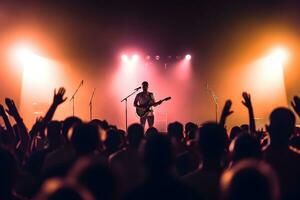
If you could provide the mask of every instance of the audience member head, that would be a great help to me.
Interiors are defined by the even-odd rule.
[[[57,121],[50,121],[47,125],[47,136],[49,143],[50,147],[52,146],[56,146],[56,147],[62,143],[62,136],[61,132],[62,130],[62,126],[61,122]]]
[[[14,157],[8,150],[0,148],[0,199],[11,199],[12,192],[14,185],[15,178],[17,169],[17,165]]]
[[[82,123],[82,120],[80,118],[74,116],[68,117],[63,121],[62,133],[66,140],[68,138],[68,134],[70,130],[74,125]]]
[[[73,129],[73,131],[71,137],[71,142],[75,150],[78,154],[79,155],[86,155],[92,153],[99,147],[100,141],[98,130],[95,126],[91,124],[81,123],[82,124],[77,124]]]
[[[247,124],[242,124],[240,127],[243,133],[244,132],[249,132],[249,125]]]
[[[117,193],[117,185],[115,177],[113,173],[106,163],[102,161],[88,158],[83,158],[78,161],[74,166],[70,174],[70,178],[75,178],[79,184],[83,186],[89,190],[93,195],[96,199],[107,200],[111,200],[116,199]]]
[[[107,121],[106,120],[94,119],[89,122],[98,126],[98,127],[104,130],[107,130],[109,127],[109,125]]]
[[[200,127],[199,132],[199,142],[198,144],[200,152],[202,155],[204,161],[214,160],[218,160],[217,161],[221,159],[226,149],[227,143],[227,137],[226,130],[220,125],[216,123],[212,122],[207,122],[209,123],[205,123]]]
[[[177,141],[181,141],[183,138],[183,125],[179,122],[172,122],[174,123],[170,123],[168,126],[168,135],[171,137],[176,138]]]
[[[275,174],[269,165],[261,161],[249,160],[245,160],[238,163],[227,171],[225,171],[221,178],[221,191],[223,200],[259,200],[279,200],[279,190],[278,181]]]
[[[150,137],[150,136],[159,134],[158,130],[154,127],[151,127],[147,129],[145,133],[146,138]]]
[[[231,141],[237,136],[241,133],[242,133],[242,129],[238,126],[234,126],[234,128],[233,126],[230,132],[229,137],[230,141]]]
[[[198,127],[195,123],[189,122],[187,124],[186,122],[185,129],[186,138],[187,136],[189,140],[192,140],[196,138],[196,135]]]
[[[243,133],[239,135],[240,136],[235,137],[231,144],[229,149],[231,153],[233,163],[243,159],[251,158],[256,159],[260,159],[262,155],[260,144],[259,140],[255,137],[246,132]]]
[[[271,146],[276,147],[287,147],[288,145],[289,139],[293,133],[294,132],[295,124],[295,116],[292,111],[287,108],[286,108],[280,107],[282,108],[277,108],[273,110],[270,116],[270,123],[268,127],[267,125],[267,129],[270,135],[271,141]]]
[[[40,192],[37,195],[34,199],[39,200],[41,199],[46,200],[63,200],[67,199],[78,200],[93,200],[95,199],[89,191],[81,186],[77,185],[73,183],[72,184],[62,180],[60,179],[54,178],[46,181],[43,185]]]
[[[161,174],[166,174],[170,173],[174,160],[174,157],[170,140],[168,136],[160,134],[155,134],[157,135],[152,135],[147,138],[144,148],[144,159],[145,165],[149,172],[149,174],[155,176]]]
[[[105,142],[104,140],[104,144],[105,146],[107,151],[111,153],[113,153],[119,150],[121,143],[122,138],[121,137],[120,133],[115,129],[109,129],[107,132]]]
[[[127,134],[129,146],[134,147],[132,148],[137,148],[139,147],[141,142],[144,137],[144,130],[143,126],[142,126],[139,124],[133,124],[128,127],[128,136]]]
[[[126,147],[127,145],[126,131],[125,131],[121,129],[117,129],[117,131],[120,136],[121,140],[120,144],[120,148]]]

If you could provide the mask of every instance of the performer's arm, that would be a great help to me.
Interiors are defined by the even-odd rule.
[[[150,104],[154,104],[155,102],[154,94],[152,93],[151,92],[150,97],[151,99]]]
[[[136,95],[134,102],[134,106],[137,107],[139,107],[138,103],[139,101],[138,95]]]

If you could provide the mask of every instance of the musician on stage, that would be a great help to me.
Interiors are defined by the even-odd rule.
[[[148,89],[149,85],[147,81],[145,81],[142,83],[142,87],[143,91],[137,94],[134,101],[134,105],[137,109],[141,109],[142,110],[149,106],[150,105],[155,103],[155,101],[153,93],[149,92]],[[148,109],[150,110],[145,114],[145,116],[140,117],[140,122],[142,126],[145,126],[146,121],[148,122],[148,126],[151,127],[153,127],[154,123],[154,114],[152,106]]]

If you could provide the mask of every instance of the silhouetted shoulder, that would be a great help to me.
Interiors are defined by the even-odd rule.
[[[129,194],[125,199],[128,200],[138,200],[143,199],[147,200],[160,199],[167,199],[178,200],[182,199],[189,200],[202,200],[203,198],[194,190],[190,187],[179,181],[174,179],[169,179],[165,180],[163,179],[158,182],[149,180],[143,185],[139,187],[130,193]]]
[[[197,193],[202,195],[205,199],[209,200],[218,199],[219,197],[219,183],[220,177],[222,173],[221,172],[207,171],[196,170],[196,171],[190,173],[182,177],[183,182],[194,189]]]

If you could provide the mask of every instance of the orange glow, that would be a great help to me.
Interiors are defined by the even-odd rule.
[[[30,59],[26,62],[23,63],[24,68],[23,75],[21,95],[21,111],[27,115],[29,115],[27,119],[32,119],[37,116],[44,114],[43,111],[45,112],[45,108],[47,104],[49,105],[52,98],[53,92],[52,92],[56,85],[58,81],[57,73],[55,72],[56,68],[56,64],[52,61],[42,57],[32,54]],[[29,109],[33,107],[33,113]]]
[[[37,116],[43,116],[52,101],[54,88],[60,87],[63,77],[61,77],[61,70],[58,63],[54,61],[38,55],[34,52],[32,47],[28,45],[22,45],[14,47],[12,52],[11,57],[17,66],[21,66],[23,71],[22,78],[22,82],[20,100],[20,110],[23,116],[26,123],[30,126],[33,122]]]
[[[279,65],[283,66],[287,61],[289,57],[289,53],[288,52],[285,48],[281,47],[275,47],[277,48],[273,48],[269,55],[268,57],[267,55],[267,60],[269,63],[269,65],[277,66]]]
[[[287,26],[275,24],[266,25],[254,24],[256,25],[240,28],[240,25],[232,32],[234,40],[227,43],[231,47],[229,52],[226,48],[221,48],[217,53],[217,59],[210,65],[217,66],[215,71],[213,68],[212,71],[207,73],[211,76],[208,80],[215,90],[219,98],[220,105],[223,105],[226,99],[230,98],[233,102],[233,109],[235,113],[228,120],[228,127],[248,123],[248,116],[244,106],[241,103],[241,95],[243,91],[251,92],[257,127],[264,128],[268,121],[269,114],[275,107],[282,106],[288,106],[288,103],[292,96],[299,93],[299,89],[296,85],[299,75],[298,62],[299,64],[299,39],[294,31]]]
[[[270,112],[275,108],[281,106],[288,106],[285,82],[284,77],[284,67],[289,61],[290,56],[287,50],[282,47],[275,47],[268,51],[263,55],[255,59],[251,64],[240,66],[231,72],[232,74],[224,76],[233,78],[228,79],[228,85],[223,87],[232,89],[227,91],[225,98],[230,98],[234,100],[233,109],[238,112],[243,114],[247,112],[241,103],[241,93],[244,91],[250,92],[254,107],[257,126],[261,128],[267,123]],[[240,123],[247,123],[247,116],[244,114],[244,121],[241,120],[241,114],[231,116],[232,124],[236,125],[237,121]]]

